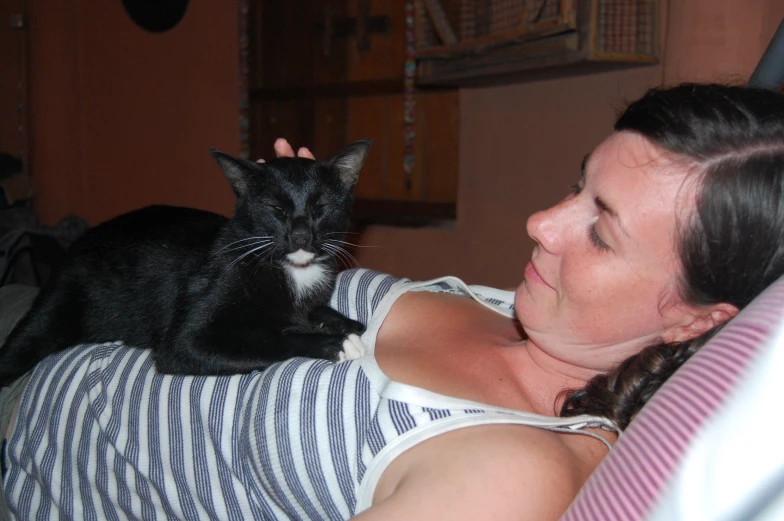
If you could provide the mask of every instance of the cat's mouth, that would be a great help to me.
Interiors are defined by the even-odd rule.
[[[315,253],[309,252],[300,249],[295,252],[287,254],[286,259],[292,266],[300,268],[304,268],[308,266],[312,263],[315,258]]]

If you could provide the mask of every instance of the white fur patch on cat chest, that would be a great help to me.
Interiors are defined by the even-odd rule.
[[[284,267],[292,282],[294,292],[297,298],[301,298],[313,289],[323,284],[327,281],[326,272],[325,268],[318,264],[310,264],[309,266],[300,267],[291,265]]]

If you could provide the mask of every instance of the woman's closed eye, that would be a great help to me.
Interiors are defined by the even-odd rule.
[[[604,251],[609,251],[610,248],[599,236],[596,229],[596,220],[590,226],[588,230],[588,236],[590,240],[599,250]]]
[[[601,251],[606,251],[610,250],[610,246],[602,240],[598,234],[596,227],[596,223],[598,220],[598,215],[591,223],[587,231],[589,240]],[[570,196],[578,196],[582,191],[583,187],[582,185],[583,179],[581,179],[580,183],[574,184],[570,186]]]

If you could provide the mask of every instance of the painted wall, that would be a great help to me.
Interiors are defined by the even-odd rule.
[[[8,2],[0,2],[0,44],[0,94],[0,134],[0,152],[19,156],[20,141],[17,129],[19,118],[17,108],[18,103],[17,80],[19,76],[18,71],[20,64],[19,54],[22,44],[19,37],[24,37],[24,33],[9,27],[8,22],[12,15],[16,13],[16,6]]]
[[[42,222],[51,223],[69,213],[76,213],[93,223],[147,204],[160,203],[189,205],[223,212],[230,211],[233,197],[222,175],[207,154],[210,146],[235,154],[239,152],[239,108],[238,2],[192,1],[181,23],[166,33],[152,34],[136,26],[126,14],[120,1],[90,0],[54,0],[45,2],[28,2],[29,19],[31,151],[36,190],[36,210]]]
[[[558,201],[579,176],[579,166],[583,157],[611,131],[616,111],[654,85],[687,81],[746,81],[784,16],[784,3],[779,0],[684,0],[672,3],[669,12],[665,9],[663,39],[666,43],[663,62],[658,66],[624,71],[498,87],[465,90],[461,91],[461,158],[457,224],[450,230],[403,230],[381,227],[372,229],[362,238],[362,244],[375,246],[358,250],[361,265],[413,279],[424,279],[449,274],[460,276],[469,282],[511,288],[519,283],[533,246],[524,229],[527,216]]]

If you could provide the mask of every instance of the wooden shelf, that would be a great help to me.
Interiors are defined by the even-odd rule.
[[[635,55],[606,55],[598,53],[591,53],[588,49],[580,48],[578,34],[573,32],[548,37],[543,39],[502,47],[498,47],[481,54],[445,59],[428,59],[419,62],[417,85],[425,87],[476,87],[577,75],[657,64],[658,58]]]
[[[577,0],[570,2],[555,0],[522,0],[517,9],[500,18],[491,16],[485,8],[480,15],[464,9],[455,14],[454,3],[448,0],[418,0],[418,19],[417,82],[418,86],[471,87],[513,83],[649,65],[659,63],[659,13],[657,0],[630,0],[626,2],[614,2],[610,0]],[[473,28],[460,35],[463,39],[444,38],[444,34],[456,33],[451,26]],[[456,16],[466,24],[460,25],[443,14],[446,6],[451,7],[452,19]],[[484,4],[479,0],[463,0],[477,9]]]
[[[402,78],[359,81],[351,81],[305,85],[292,85],[276,87],[264,87],[250,90],[250,101],[284,101],[321,98],[339,98],[403,94],[403,82]]]
[[[306,85],[295,85],[275,87],[263,87],[250,90],[249,97],[251,102],[278,101],[290,101],[306,99],[316,99],[362,97],[392,95],[402,95],[404,91],[402,78],[398,79],[389,79],[365,81],[352,81]],[[418,92],[435,93],[453,89],[450,87],[442,87],[438,85],[422,85]]]

